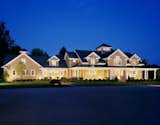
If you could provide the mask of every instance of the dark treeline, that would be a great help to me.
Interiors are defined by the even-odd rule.
[[[28,51],[22,47],[21,46],[16,44],[15,40],[11,37],[9,29],[7,29],[5,22],[1,21],[0,22],[0,76],[2,75],[3,71],[1,67],[3,64],[3,63],[5,56],[9,54],[13,55],[17,55],[20,53],[18,52],[22,50],[24,51]],[[34,48],[33,50],[32,48],[31,55],[36,56],[45,56],[49,57],[47,53],[48,52],[46,52],[39,48]]]

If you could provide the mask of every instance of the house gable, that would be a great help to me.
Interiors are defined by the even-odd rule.
[[[59,61],[60,59],[56,56],[55,55],[53,56],[52,57],[48,59],[48,61],[52,60],[56,60]]]
[[[135,54],[129,59],[131,60],[135,60],[140,61],[142,59],[136,54]]]
[[[107,57],[108,65],[111,66],[126,66],[127,64],[127,60],[129,59],[127,55],[126,55],[119,49],[117,49],[117,50],[112,53],[112,54]]]
[[[133,66],[138,66],[140,64],[141,58],[136,54],[134,54],[129,60],[130,65]]]
[[[53,56],[52,57],[48,59],[49,66],[59,66],[59,63],[60,59],[56,56],[55,55]]]
[[[14,80],[21,79],[39,79],[41,77],[42,73],[41,68],[43,67],[40,64],[35,61],[29,56],[25,53],[21,53],[21,54],[13,59],[3,66],[4,70],[9,76],[8,78],[12,81]]]
[[[91,52],[86,58],[85,56],[86,59],[94,56],[95,57],[98,59],[102,58],[97,54],[95,52]]]
[[[41,65],[34,60],[29,56],[28,56],[26,52],[19,52],[22,53],[7,63],[2,66],[2,68],[4,68],[8,66],[9,65],[10,65],[17,60],[23,56],[30,60],[31,61],[35,64],[40,67],[43,67]]]

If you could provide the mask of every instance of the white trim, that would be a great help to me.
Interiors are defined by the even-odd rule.
[[[38,63],[25,53],[22,53],[10,61],[6,64],[1,67],[4,68],[10,64],[15,61],[23,55],[25,56],[37,65],[41,67],[43,67]]]
[[[137,57],[139,62],[140,60],[141,62],[141,58],[136,54],[135,54],[131,56],[129,60],[131,61],[133,58],[133,57]]]
[[[66,56],[68,56],[68,53],[66,52],[65,51],[64,58],[66,61]]]
[[[111,56],[113,56],[116,52],[119,52],[123,55],[128,59],[129,59],[127,55],[123,53],[120,49],[118,49],[112,53],[111,55],[108,56],[106,59],[110,59]],[[105,59],[105,58],[104,58]]]
[[[55,55],[54,55],[47,60],[48,61],[49,61],[53,59],[55,57],[59,62],[60,59]]]
[[[93,54],[97,56],[97,60],[98,59],[102,58],[97,54],[95,52],[91,52],[88,56],[84,57],[87,59],[88,58]]]
[[[127,70],[125,69],[130,70],[144,70],[151,71],[160,69],[160,68],[145,68],[141,67],[143,68],[139,67],[73,67],[68,69],[103,69],[105,70],[109,69],[107,70],[111,69],[109,70],[114,69],[118,69]]]
[[[78,58],[70,58],[69,56],[69,60],[78,60]]]

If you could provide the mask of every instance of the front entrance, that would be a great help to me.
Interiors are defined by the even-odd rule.
[[[154,71],[148,71],[148,79],[152,79],[153,81],[154,77]]]

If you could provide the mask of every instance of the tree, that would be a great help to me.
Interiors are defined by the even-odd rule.
[[[147,59],[143,59],[142,62],[144,65],[144,66],[148,66],[148,60]]]
[[[157,72],[157,79],[160,80],[160,68]]]
[[[11,54],[18,55],[20,50],[22,50],[22,48],[20,46],[16,45],[14,40],[11,38],[10,33],[10,32],[6,27],[5,23],[0,21],[0,67],[2,66],[3,65],[4,57],[6,54]],[[1,68],[0,69],[0,75],[2,75],[3,71]]]
[[[67,51],[65,47],[64,46],[60,49],[59,54],[60,55],[64,57],[66,51]]]
[[[46,52],[39,48],[34,48],[33,50],[32,48],[31,55],[34,56],[44,56],[49,57],[47,53],[48,52]]]
[[[20,61],[20,63],[19,61],[17,65],[16,66],[16,72],[18,75],[18,77],[19,75],[21,79],[23,79],[25,74],[26,67],[25,63]]]

